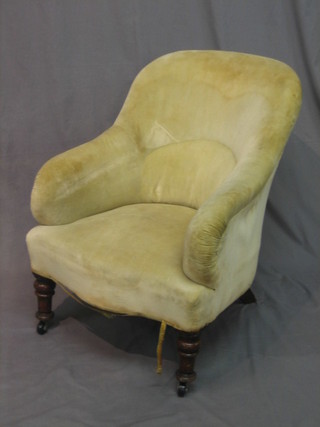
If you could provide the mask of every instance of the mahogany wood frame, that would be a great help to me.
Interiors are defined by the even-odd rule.
[[[34,283],[35,293],[37,297],[38,306],[38,310],[36,313],[36,317],[39,321],[37,328],[37,332],[41,335],[47,332],[49,321],[54,317],[54,313],[52,310],[52,298],[55,293],[55,282],[52,280],[33,273],[36,279]]]
[[[178,381],[177,393],[179,397],[184,397],[189,388],[189,384],[196,379],[196,373],[194,369],[195,360],[200,348],[200,331],[194,332],[186,332],[180,331],[178,338],[178,351],[180,359],[180,364],[179,368],[176,372],[176,377]]]
[[[257,302],[255,297],[251,289],[249,289],[240,297],[240,301],[244,304],[248,304],[255,303]]]

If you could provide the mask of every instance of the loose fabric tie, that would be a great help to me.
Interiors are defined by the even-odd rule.
[[[157,348],[157,374],[161,374],[162,372],[162,352],[163,344],[165,336],[166,328],[167,325],[166,322],[162,321],[161,323]]]

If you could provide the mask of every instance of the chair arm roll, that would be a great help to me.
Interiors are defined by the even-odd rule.
[[[277,165],[264,159],[264,162],[252,162],[251,167],[247,165],[242,165],[225,184],[202,205],[190,223],[186,234],[183,261],[183,269],[186,275],[192,280],[213,289],[223,286],[231,288],[236,286],[244,291],[250,286],[256,271],[261,238],[261,233],[265,207],[274,173]]]
[[[31,209],[34,217],[40,224],[49,225],[64,224],[123,205],[136,202],[139,197],[141,155],[135,142],[120,126],[113,126],[95,139],[56,156],[49,160],[40,170],[36,177],[31,197]]]

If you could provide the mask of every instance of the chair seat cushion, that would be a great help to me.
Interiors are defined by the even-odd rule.
[[[125,314],[138,315],[164,321],[179,329],[190,331],[199,329],[214,319],[217,314],[214,309],[214,291],[188,279],[183,272],[182,265],[184,238],[187,227],[197,210],[183,206],[153,203],[128,205],[80,220],[70,224],[55,226],[37,226],[28,233],[27,242],[33,271],[45,277],[50,278],[65,287],[86,303],[103,310]]]

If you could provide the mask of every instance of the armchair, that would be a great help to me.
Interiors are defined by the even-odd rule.
[[[56,283],[80,301],[100,311],[146,317],[162,322],[162,335],[166,324],[179,330],[178,345],[180,364],[177,374],[179,396],[183,396],[195,378],[194,363],[199,347],[199,331],[215,319],[225,308],[243,295],[245,301],[254,301],[250,288],[256,272],[265,207],[272,180],[286,142],[297,117],[301,101],[301,91],[298,77],[288,66],[278,61],[253,55],[219,51],[180,51],[162,56],[145,67],[135,79],[120,113],[112,127],[93,140],[52,158],[41,169],[36,178],[31,199],[31,210],[39,224],[27,234],[27,243],[38,301],[38,333],[44,334],[53,316],[51,301]]]

